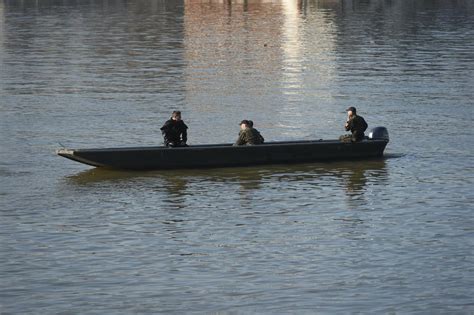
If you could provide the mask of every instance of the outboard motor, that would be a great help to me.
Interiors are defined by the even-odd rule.
[[[389,139],[389,135],[388,130],[384,127],[379,126],[381,127],[376,127],[371,130],[368,137],[370,138],[368,139],[386,140],[388,143]]]

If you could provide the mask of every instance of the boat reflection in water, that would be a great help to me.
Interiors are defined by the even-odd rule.
[[[99,186],[103,189],[136,189],[154,187],[159,191],[165,192],[171,198],[180,198],[184,196],[198,194],[203,195],[214,191],[219,195],[219,190],[226,189],[230,185],[236,185],[235,189],[243,193],[258,190],[275,190],[288,188],[293,190],[306,189],[308,184],[315,189],[328,185],[333,186],[335,182],[339,182],[348,196],[356,197],[364,193],[369,183],[379,183],[387,179],[386,158],[363,160],[353,162],[345,161],[330,163],[315,163],[291,165],[268,165],[264,166],[208,169],[174,170],[140,172],[134,171],[119,171],[96,168],[81,172],[75,175],[66,177],[67,183],[76,186]]]

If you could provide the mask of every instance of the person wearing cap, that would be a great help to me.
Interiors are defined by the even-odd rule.
[[[365,136],[364,133],[368,126],[365,120],[362,116],[357,115],[356,108],[351,106],[347,110],[348,118],[345,124],[345,131],[351,131],[352,134],[340,136],[340,140],[344,142],[355,142],[363,140]]]
[[[238,138],[234,145],[236,146],[245,145],[255,145],[264,143],[264,139],[261,135],[259,131],[252,127],[253,125],[253,121],[251,124],[251,122],[247,120],[243,120],[240,122],[240,126],[241,130],[240,130]]]
[[[164,138],[164,144],[168,147],[174,147],[187,146],[186,141],[187,143],[187,131],[188,127],[181,118],[181,111],[173,111],[171,118],[165,122],[165,123],[160,129]]]

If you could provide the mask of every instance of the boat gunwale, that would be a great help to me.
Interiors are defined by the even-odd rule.
[[[150,147],[120,147],[98,148],[68,149],[64,148],[56,151],[59,155],[60,153],[67,154],[71,154],[83,152],[109,152],[118,151],[122,152],[129,151],[148,151],[171,150],[184,150],[189,151],[207,149],[211,150],[219,148],[220,149],[224,148],[233,149],[248,149],[258,147],[273,147],[296,146],[326,144],[355,145],[367,143],[380,142],[388,143],[388,140],[378,139],[367,139],[360,142],[342,142],[339,140],[321,140],[286,141],[279,141],[269,142],[257,145],[248,145],[236,146],[231,143],[219,144],[201,144],[184,147],[148,146]]]

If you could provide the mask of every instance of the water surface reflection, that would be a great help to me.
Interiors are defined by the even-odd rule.
[[[144,231],[148,233],[166,233],[171,241],[189,242],[204,220],[213,224],[219,223],[225,225],[218,230],[225,234],[225,226],[242,232],[251,229],[253,233],[260,234],[258,226],[262,228],[270,222],[296,227],[318,221],[325,216],[327,220],[334,220],[332,233],[351,240],[365,238],[368,227],[366,223],[369,215],[363,212],[371,210],[370,200],[383,190],[384,184],[389,178],[386,159],[378,159],[349,162],[318,163],[295,165],[273,165],[261,167],[135,172],[115,171],[100,169],[92,169],[64,178],[64,189],[69,190],[68,194],[86,194],[108,195],[113,194],[118,201],[106,201],[104,205],[114,204],[117,208],[116,213],[124,213],[131,216],[129,228],[139,232]],[[140,219],[146,213],[148,219],[138,224],[132,222]],[[160,224],[153,227],[153,221]]]
[[[117,0],[95,1],[61,0],[0,0],[0,183],[0,241],[0,280],[1,312],[9,314],[116,313],[118,308],[125,313],[293,313],[358,313],[469,312],[473,309],[472,230],[473,174],[472,170],[474,129],[466,127],[466,118],[473,116],[473,0],[406,1],[402,0],[175,0]],[[92,170],[65,177],[85,168],[51,154],[57,142],[83,147],[146,146],[161,142],[159,126],[174,108],[182,109],[190,129],[190,144],[227,142],[236,138],[239,120],[252,118],[267,140],[338,137],[348,104],[358,107],[370,124],[388,126],[392,139],[387,152],[407,152],[405,158],[355,162],[138,173]]]
[[[294,183],[300,181],[306,183],[320,183],[327,179],[340,182],[348,196],[359,195],[363,194],[368,184],[380,183],[387,179],[386,159],[375,159],[362,161],[348,162],[318,163],[310,164],[259,166],[240,168],[226,168],[220,169],[151,171],[143,172],[109,170],[96,168],[81,172],[65,178],[67,183],[71,185],[85,187],[98,185],[117,186],[134,186],[154,180],[159,182],[161,187],[165,189],[166,193],[173,197],[181,197],[189,193],[188,189],[193,182],[203,186],[208,184],[215,185],[238,184],[241,191],[247,191],[265,189],[265,184],[270,182],[289,183]]]

